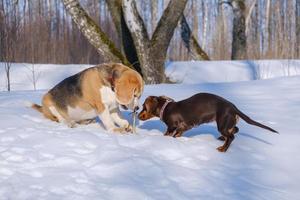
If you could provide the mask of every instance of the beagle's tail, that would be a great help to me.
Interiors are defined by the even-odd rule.
[[[40,105],[32,103],[31,102],[28,106],[27,104],[27,107],[30,107],[36,110],[41,113],[43,113],[43,107]]]
[[[53,121],[59,122],[58,121],[57,117],[55,117],[47,107],[44,107],[40,105],[33,103],[29,102],[25,102],[25,106],[29,108],[32,108],[37,111],[41,113],[47,118]]]
[[[237,113],[238,117],[239,116],[245,121],[249,124],[254,125],[260,127],[264,129],[266,129],[272,132],[279,134],[277,131],[269,127],[258,122],[253,120],[245,114],[242,112],[236,107],[235,108],[235,109]]]

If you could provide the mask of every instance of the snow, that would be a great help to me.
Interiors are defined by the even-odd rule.
[[[37,64],[21,63],[12,63],[10,72],[11,76],[11,90],[34,90],[34,82],[36,82],[36,89],[48,89],[54,86],[59,82],[65,78],[81,71],[94,65],[81,65],[77,64],[67,65],[42,64]],[[4,69],[5,64],[0,62],[0,91],[5,91],[7,87],[6,80],[5,67]],[[35,77],[36,77],[35,81],[34,81],[33,76],[32,72],[34,68]]]
[[[245,61],[207,61],[185,62],[172,62],[167,65],[166,72],[167,76],[174,82],[187,83],[214,82],[223,82],[244,81],[266,79],[285,76],[289,76],[300,75],[300,60],[261,60],[257,61],[247,60]]]
[[[46,90],[26,91],[0,92],[0,199],[48,199],[176,199],[209,199],[236,200],[269,199],[282,200],[299,198],[300,178],[299,170],[300,164],[299,128],[300,108],[299,104],[300,94],[300,76],[295,75],[256,81],[246,79],[240,82],[216,83],[217,75],[211,78],[211,83],[200,81],[195,84],[163,84],[146,86],[141,102],[149,95],[166,95],[178,101],[199,92],[210,92],[224,97],[231,101],[245,113],[254,119],[267,125],[280,132],[280,136],[263,129],[248,124],[241,120],[239,124],[240,130],[227,153],[220,153],[215,149],[223,143],[216,139],[219,135],[214,123],[202,125],[189,131],[181,138],[164,137],[165,125],[157,118],[144,122],[138,122],[137,134],[113,134],[104,130],[100,124],[80,125],[74,129],[48,120],[39,113],[25,106],[26,101],[39,103]],[[40,87],[50,87],[65,76],[78,70],[66,67],[59,72],[49,66],[47,73],[40,81]],[[15,71],[15,80],[21,80],[25,71]],[[131,121],[130,113],[124,110],[123,115]],[[227,66],[226,62],[219,62],[219,66]],[[271,74],[276,74],[279,68],[270,71]],[[24,80],[24,90],[29,88]],[[23,90],[22,86],[18,86],[17,90]],[[235,71],[230,78],[239,76],[234,76]],[[186,80],[193,80],[192,76]]]
[[[243,81],[267,79],[272,78],[290,76],[300,75],[300,60],[265,60],[253,61],[247,60],[249,61],[205,61],[183,62],[178,61],[174,62],[166,63],[166,75],[173,81],[179,83],[193,84],[197,83],[226,82]],[[11,91],[22,90],[34,90],[34,82],[35,82],[37,90],[44,89],[49,89],[65,78],[95,65],[81,65],[77,64],[67,65],[41,64],[19,63],[12,63],[11,68]],[[4,63],[0,63],[0,91],[6,91],[7,87]],[[35,81],[34,81],[32,72],[34,68],[35,77]]]

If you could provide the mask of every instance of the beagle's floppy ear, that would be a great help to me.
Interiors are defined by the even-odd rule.
[[[112,80],[114,81],[119,78],[120,78],[121,74],[120,70],[116,69],[115,68],[112,72]]]
[[[113,69],[110,76],[109,75],[108,80],[111,86],[111,88],[114,92],[115,88],[115,80],[120,78],[121,74],[121,72],[119,70],[115,69]]]

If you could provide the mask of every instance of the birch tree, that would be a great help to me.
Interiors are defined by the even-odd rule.
[[[135,1],[133,0],[123,0],[122,5],[124,11],[124,15],[126,23],[130,31],[136,48],[139,61],[142,67],[142,72],[144,76],[146,83],[159,83],[165,81],[164,67],[164,63],[166,58],[168,46],[173,35],[174,31],[181,16],[185,7],[187,0],[174,0],[170,1],[161,18],[150,40],[147,30],[145,25],[141,17],[138,12]]]
[[[69,14],[72,18],[74,22],[78,27],[80,30],[92,45],[97,49],[98,53],[104,57],[105,61],[116,62],[121,62],[126,64],[130,64],[127,60],[123,55],[116,47],[115,45],[102,30],[91,18],[81,6],[78,1],[79,0],[63,0],[64,5]]]
[[[228,0],[226,1],[221,1],[221,3],[225,3],[230,5],[232,7],[233,13],[233,19],[232,40],[232,50],[231,59],[234,60],[241,59],[246,59],[247,53],[247,41],[246,34],[245,13],[246,8],[245,1],[246,0]]]
[[[136,52],[141,74],[142,74],[146,83],[159,83],[165,81],[164,66],[165,61],[169,44],[175,29],[185,7],[187,0],[171,0],[168,5],[159,21],[157,26],[153,33],[152,39],[149,36],[146,27],[138,11],[134,0],[124,0],[122,1],[114,0],[109,3],[114,3],[119,11],[114,11],[124,14],[113,16],[113,17],[119,33],[123,37],[129,34],[122,34],[127,29],[121,27],[125,24],[121,22],[124,20],[130,33]],[[84,10],[79,3],[78,0],[63,0],[66,9],[78,27],[93,46],[95,46],[99,53],[105,57],[110,61],[122,62],[128,65],[130,63],[125,56],[118,50],[110,39],[105,35],[101,29],[90,17]],[[125,47],[123,43],[123,50]]]
[[[185,46],[188,50],[194,60],[210,60],[209,56],[206,53],[200,46],[195,36],[192,32],[190,28],[184,15],[183,15],[181,19],[180,25],[181,31],[181,37]]]
[[[152,0],[151,3],[151,21],[152,33],[154,32],[156,25],[157,21],[158,9],[158,0]]]
[[[300,0],[296,0],[296,15],[295,13],[296,17],[296,57],[298,56],[299,59],[300,55]]]

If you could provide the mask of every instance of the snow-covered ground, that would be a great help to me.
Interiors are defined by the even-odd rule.
[[[280,77],[300,75],[300,60],[262,60],[256,61],[249,60],[245,61],[205,61],[183,62],[166,62],[166,73],[170,80],[180,83],[185,83],[189,84],[213,82],[224,82],[243,81],[267,79],[271,78]],[[10,72],[11,86],[12,91],[20,90],[49,89],[65,78],[94,65],[82,65],[78,64],[66,65],[40,64],[18,63],[12,63]],[[7,91],[7,80],[5,68],[5,64],[0,62],[0,91]]]
[[[24,106],[24,100],[39,103],[46,90],[26,91],[0,92],[0,199],[28,200],[35,199],[108,199],[205,199],[240,200],[273,199],[277,200],[298,199],[300,195],[300,153],[300,130],[299,126],[300,110],[300,76],[293,76],[264,80],[223,83],[210,83],[158,85],[146,86],[141,102],[149,95],[167,95],[177,100],[181,100],[199,92],[210,92],[223,96],[231,101],[252,118],[265,124],[279,131],[280,135],[274,134],[263,129],[249,125],[241,120],[239,124],[240,131],[230,147],[227,153],[219,153],[215,148],[223,143],[215,138],[219,136],[214,123],[206,124],[189,131],[181,138],[164,137],[165,126],[157,119],[139,123],[136,135],[131,134],[119,135],[106,132],[99,124],[84,125],[71,129],[62,124],[55,123],[46,119],[39,113]],[[124,116],[131,120],[127,112],[123,112]]]
[[[175,62],[167,63],[166,72],[167,76],[173,81],[181,83],[188,83],[190,84],[208,82],[225,82],[242,81],[257,80],[289,76],[300,75],[300,60],[247,60],[243,61],[215,61],[179,62]]]
[[[11,91],[18,90],[34,90],[34,85],[36,85],[36,89],[48,89],[52,87],[65,78],[81,71],[86,68],[93,66],[91,65],[81,65],[77,64],[67,65],[42,64],[17,63],[11,63],[10,73]],[[7,91],[7,78],[5,68],[5,63],[0,63],[0,91]]]

